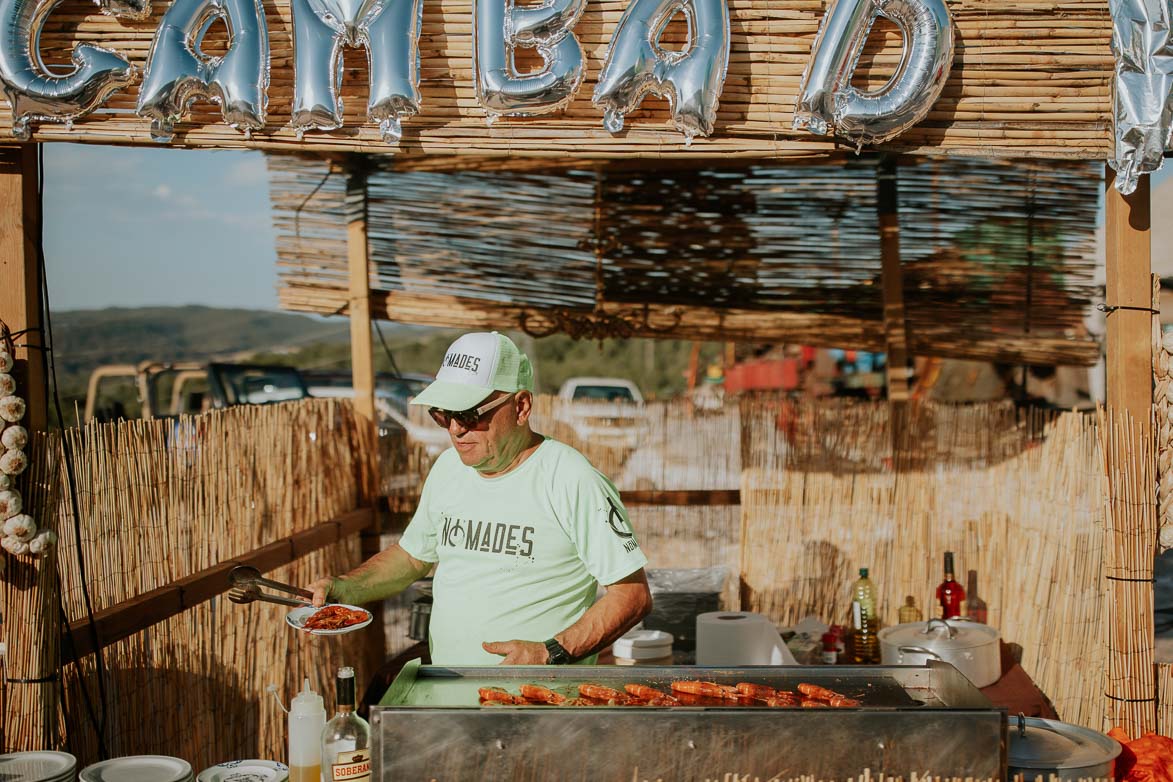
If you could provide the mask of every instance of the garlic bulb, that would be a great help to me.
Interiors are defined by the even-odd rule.
[[[46,553],[57,541],[57,536],[53,531],[46,529],[37,533],[28,543],[30,554],[39,555]]]
[[[11,374],[0,372],[0,396],[6,396],[14,394],[16,390],[16,383],[15,379]]]
[[[0,372],[6,373],[10,372],[14,365],[14,361],[12,355],[6,351],[0,349]]]
[[[0,472],[0,491],[11,489],[13,485],[13,479],[8,475]]]
[[[30,541],[37,531],[37,527],[32,517],[26,514],[21,514],[12,517],[5,521],[3,527],[3,532],[6,537],[11,537],[24,542]]]
[[[9,536],[4,536],[0,541],[0,547],[13,554],[20,555],[29,553],[29,547],[28,543]]]
[[[0,419],[13,423],[20,421],[23,418],[26,411],[26,402],[21,398],[14,395],[0,396]]]
[[[5,428],[0,436],[0,444],[9,449],[22,449],[27,445],[29,438],[28,430],[24,426],[14,425]]]
[[[24,471],[28,465],[28,459],[25,453],[18,449],[12,449],[6,451],[0,458],[0,472],[10,475],[18,475]]]
[[[0,491],[0,520],[5,520],[20,513],[22,506],[22,502],[20,494],[10,490]]]

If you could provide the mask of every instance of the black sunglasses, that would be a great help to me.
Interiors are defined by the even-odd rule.
[[[486,414],[499,407],[517,393],[513,392],[481,406],[462,411],[450,411],[432,407],[428,411],[435,422],[443,428],[448,429],[453,420],[457,421],[464,429],[473,430],[480,424]]]

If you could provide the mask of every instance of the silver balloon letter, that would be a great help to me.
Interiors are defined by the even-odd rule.
[[[341,63],[343,46],[364,47],[367,52],[370,81],[367,117],[378,123],[383,140],[391,144],[401,137],[401,120],[418,112],[420,103],[418,38],[422,21],[422,0],[292,0],[294,23],[294,93],[291,125],[300,135],[307,129],[333,130],[342,126]]]
[[[571,30],[585,7],[586,0],[548,0],[540,6],[515,8],[511,0],[474,0],[474,62],[478,100],[490,115],[534,115],[554,111],[564,106],[575,94],[584,77],[584,57],[579,41]],[[522,76],[517,73],[513,63],[515,50],[518,46],[537,49],[544,62],[543,70]]]
[[[171,141],[175,123],[182,120],[195,98],[206,97],[221,105],[224,120],[234,128],[259,129],[264,128],[269,76],[269,46],[264,13],[260,0],[176,0],[161,21],[149,54],[144,82],[139,95],[137,114],[151,120],[151,135],[157,141]],[[200,52],[202,40],[210,25],[217,19],[223,20],[229,30],[230,46],[224,57],[207,57]]]
[[[814,43],[811,62],[805,74],[796,107],[793,127],[824,135],[833,132],[858,144],[883,142],[922,120],[939,96],[950,73],[953,57],[953,22],[944,0],[834,0],[824,19]],[[851,79],[875,19],[881,14],[900,28],[904,43],[900,64],[891,80],[876,92],[862,92],[851,86]]]
[[[57,0],[0,0],[0,79],[13,112],[13,133],[26,140],[30,134],[29,123],[34,120],[60,121],[68,124],[98,107],[114,92],[131,83],[135,70],[127,60],[108,49],[90,44],[77,44],[72,53],[73,73],[58,76],[44,68],[37,47],[42,29]],[[142,15],[146,6],[110,4],[103,6],[104,11],[117,15]]]
[[[675,126],[688,137],[711,135],[728,65],[730,44],[729,13],[726,0],[632,0],[618,24],[593,96],[593,103],[604,110],[604,126],[613,134],[623,129],[624,115],[637,108],[648,91],[667,98]],[[666,25],[678,12],[683,12],[688,24],[688,44],[683,52],[667,52],[658,45]]]

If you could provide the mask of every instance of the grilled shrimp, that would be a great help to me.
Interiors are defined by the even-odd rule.
[[[837,697],[844,697],[842,694],[819,686],[807,683],[800,683],[797,687],[798,691],[807,697],[827,701]]]
[[[676,681],[671,683],[671,689],[675,692],[714,698],[725,698],[727,695],[727,691],[722,685],[712,682],[693,680],[686,681]]]
[[[778,693],[775,689],[768,686],[744,682],[740,682],[735,687],[736,691],[742,695],[762,700],[764,700],[777,697]]]
[[[837,696],[829,700],[828,702],[831,707],[838,707],[842,708],[849,707],[857,707],[861,705],[861,701],[843,696]]]
[[[579,691],[582,696],[600,702],[600,705],[624,705],[628,703],[630,699],[627,695],[611,688],[595,684],[585,683],[579,685]]]
[[[566,697],[544,686],[532,684],[522,684],[519,688],[521,695],[528,700],[555,705],[563,703],[566,699]]]
[[[800,699],[792,696],[788,693],[783,694],[779,693],[777,696],[764,699],[765,705],[772,707],[796,707],[800,705]]]
[[[682,691],[678,691],[677,697],[680,704],[688,706],[726,706],[728,702],[723,697],[699,695]]]
[[[665,693],[655,688],[645,685],[628,683],[624,685],[624,689],[628,694],[637,698],[648,700],[659,698],[666,698],[670,697]]]
[[[478,693],[482,703],[511,704],[519,704],[524,703],[524,699],[518,697],[511,694],[502,688],[498,687],[486,687],[478,689]]]
[[[802,708],[827,708],[829,704],[824,701],[810,698],[804,698],[801,703]]]

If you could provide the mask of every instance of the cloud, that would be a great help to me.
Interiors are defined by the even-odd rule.
[[[233,186],[241,187],[268,186],[268,172],[264,157],[260,152],[250,152],[242,156],[228,169],[225,179],[226,183]]]
[[[170,198],[172,194],[172,190],[170,186],[166,184],[159,184],[154,188],[153,193],[154,197],[161,200],[166,200]]]

